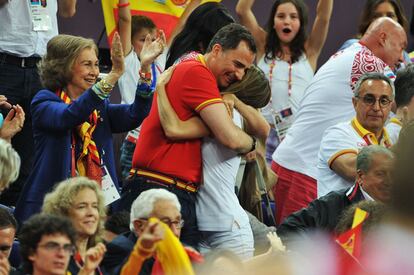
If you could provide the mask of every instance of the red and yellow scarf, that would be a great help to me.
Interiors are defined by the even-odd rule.
[[[98,118],[98,111],[95,109],[90,115],[88,120],[76,127],[76,132],[77,136],[81,138],[82,144],[82,149],[79,156],[76,161],[76,170],[80,176],[85,176],[100,183],[102,179],[102,171],[100,165],[101,164],[100,159],[99,152],[95,143],[93,140],[92,135],[97,126]],[[63,91],[57,91],[56,94],[62,99],[64,103],[69,104],[73,103],[67,94]],[[75,162],[75,146],[72,146],[72,166],[74,166]],[[71,143],[75,144],[74,139]],[[73,170],[75,167],[72,167],[72,172]]]

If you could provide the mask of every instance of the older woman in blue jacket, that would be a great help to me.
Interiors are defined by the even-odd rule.
[[[112,69],[110,73],[97,83],[99,71],[98,56],[98,50],[94,42],[90,39],[67,35],[59,35],[50,40],[47,47],[47,53],[39,63],[39,71],[43,86],[47,89],[39,91],[31,103],[31,107],[35,145],[35,160],[33,169],[24,187],[17,204],[15,214],[19,221],[23,222],[33,214],[40,211],[43,201],[44,195],[51,190],[55,183],[76,175],[85,176],[95,180],[102,186],[114,186],[118,188],[113,149],[112,133],[126,132],[139,126],[148,113],[151,105],[152,95],[150,90],[144,79],[139,83],[134,102],[130,105],[122,104],[110,104],[108,99],[115,84],[124,71],[124,63],[121,43],[118,34],[115,34],[111,49]],[[113,190],[106,203],[116,199],[116,194]]]

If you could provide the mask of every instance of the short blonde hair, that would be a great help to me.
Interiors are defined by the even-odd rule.
[[[99,217],[97,232],[88,240],[88,247],[92,247],[102,239],[101,237],[103,232],[104,219],[106,218],[106,211],[104,203],[104,198],[99,186],[96,181],[91,180],[85,177],[74,177],[63,181],[57,184],[52,192],[46,194],[42,208],[42,213],[52,214],[69,217],[69,211],[73,206],[73,202],[78,193],[84,189],[88,188],[94,191],[97,196]]]
[[[72,79],[72,68],[76,59],[84,49],[93,49],[98,57],[98,48],[93,40],[77,36],[67,35],[57,35],[50,40],[47,45],[47,53],[41,60],[38,65],[40,78],[43,86],[52,91],[57,91],[58,89],[62,89],[67,86],[68,82]]]
[[[19,156],[10,143],[0,138],[0,192],[8,187],[10,183],[14,181],[18,178],[21,161]]]

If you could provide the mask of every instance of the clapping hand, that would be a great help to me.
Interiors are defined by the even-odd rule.
[[[124,60],[124,56],[121,42],[119,34],[116,32],[114,35],[112,42],[111,49],[112,72],[117,74],[120,76],[122,75],[125,69]]]
[[[161,29],[158,36],[153,42],[150,34],[147,35],[140,54],[140,58],[141,66],[145,67],[146,66],[150,66],[159,55],[163,53],[164,49],[166,46],[166,38],[164,32]]]
[[[103,258],[106,251],[106,248],[104,244],[100,243],[97,244],[97,245],[93,247],[88,249],[86,253],[84,265],[79,273],[79,274],[84,275],[89,275],[95,274],[95,270],[97,269]]]
[[[25,119],[25,114],[21,106],[17,105],[13,106],[12,107],[7,115],[4,119],[3,125],[0,129],[0,137],[10,142],[12,137],[17,133],[21,131],[23,127]]]

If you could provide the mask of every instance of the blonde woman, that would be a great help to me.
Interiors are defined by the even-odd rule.
[[[9,186],[9,184],[17,179],[19,172],[21,161],[19,156],[10,143],[0,137],[0,193]]]
[[[100,242],[102,238],[104,219],[106,215],[103,196],[99,186],[96,182],[85,177],[76,177],[61,182],[56,186],[54,190],[46,195],[42,209],[43,213],[53,214],[68,217],[71,221],[77,233],[76,244],[76,252],[71,258],[68,269],[72,274],[76,274],[90,262],[88,255],[92,254],[93,261],[95,265],[90,265],[88,268],[94,267],[90,274],[103,274],[98,266],[107,248]]]

